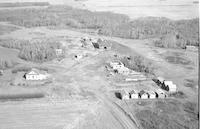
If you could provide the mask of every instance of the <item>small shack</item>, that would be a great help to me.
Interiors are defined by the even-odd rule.
[[[130,92],[131,99],[138,99],[139,97],[139,95],[137,91],[133,90]]]
[[[37,70],[39,69],[32,68],[29,72],[25,73],[25,75],[24,76],[26,80],[43,80],[47,79],[47,73],[43,71]]]
[[[83,55],[81,54],[77,54],[75,55],[74,56],[75,60],[79,60],[83,58]]]
[[[130,99],[130,95],[128,91],[123,90],[121,93],[121,99],[124,100]]]
[[[156,93],[153,91],[148,91],[149,97],[151,99],[155,99],[156,97]]]
[[[159,98],[166,98],[167,96],[163,90],[161,89],[160,89],[156,90],[155,94],[156,92],[156,97]]]
[[[63,50],[61,49],[56,49],[55,52],[56,52],[56,56],[59,56],[63,54]]]
[[[149,95],[146,91],[142,90],[139,92],[139,95],[142,100],[143,99],[148,99]]]

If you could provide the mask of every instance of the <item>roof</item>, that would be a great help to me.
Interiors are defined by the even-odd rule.
[[[158,80],[162,82],[164,82],[165,79],[162,77],[157,77]]]
[[[138,93],[141,95],[147,94],[147,92],[143,90],[142,90]]]
[[[164,94],[165,92],[161,89],[157,89],[156,92],[160,94]]]
[[[43,72],[35,68],[33,68],[28,72],[25,74],[32,75],[36,75],[45,74],[45,72]]]
[[[175,84],[171,84],[173,85],[168,85],[169,89],[173,89],[177,87],[176,86]]]
[[[164,81],[164,84],[170,86],[168,85],[173,85],[173,82],[171,81]]]
[[[124,95],[129,95],[129,92],[124,90],[122,90],[121,94]]]
[[[147,92],[151,95],[155,95],[155,92],[153,91],[149,91]]]
[[[133,90],[129,93],[132,94],[137,94],[138,92],[134,90]]]

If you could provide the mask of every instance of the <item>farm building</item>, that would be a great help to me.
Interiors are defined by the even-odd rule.
[[[56,49],[55,52],[56,50],[56,55],[59,56],[63,54],[63,50],[61,49]]]
[[[125,100],[126,99],[130,99],[130,95],[128,91],[123,90],[121,93],[121,99]]]
[[[139,97],[139,95],[137,91],[133,90],[130,92],[131,99],[138,99]]]
[[[156,89],[156,96],[159,98],[166,98],[167,96],[163,90],[162,89],[158,89],[157,91]]]
[[[156,97],[156,93],[152,91],[148,91],[149,97],[151,99],[155,99]]]
[[[140,98],[143,99],[148,99],[149,96],[147,92],[143,90],[142,89],[139,93]]]
[[[116,62],[110,62],[111,69],[112,68],[115,70],[117,70],[125,66],[124,65],[122,62],[118,61]]]
[[[175,84],[174,85],[172,81],[164,81],[163,89],[164,89],[170,92],[176,92],[177,90],[177,88]]]
[[[42,80],[47,79],[47,73],[39,71],[38,69],[32,68],[34,69],[30,69],[32,70],[30,71],[24,75],[25,79],[28,80]]]
[[[79,60],[83,58],[85,56],[81,54],[77,54],[73,57],[77,60]]]

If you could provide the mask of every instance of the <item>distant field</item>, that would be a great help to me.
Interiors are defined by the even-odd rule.
[[[50,4],[47,2],[20,2],[12,3],[6,2],[8,3],[1,3],[0,1],[0,8],[5,7],[21,7],[34,6],[47,6]]]
[[[18,29],[17,27],[9,26],[5,25],[1,25],[0,23],[0,35],[14,31]]]

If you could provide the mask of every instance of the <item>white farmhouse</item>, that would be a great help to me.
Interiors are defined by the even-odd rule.
[[[110,62],[110,66],[115,70],[119,69],[120,68],[124,67],[124,64],[122,62],[118,61],[116,62]]]
[[[33,70],[32,68],[30,72],[29,70],[29,72],[25,74],[25,79],[28,80],[42,80],[47,79],[47,74],[46,73],[42,73],[38,70],[33,68]]]

